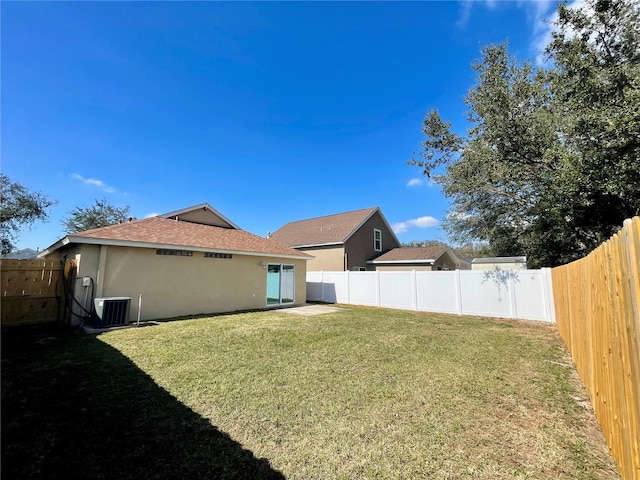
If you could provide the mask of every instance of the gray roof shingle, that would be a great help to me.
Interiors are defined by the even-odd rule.
[[[292,222],[287,223],[271,235],[271,239],[292,247],[310,246],[343,243],[370,217],[380,208],[373,207],[354,211]]]
[[[427,247],[403,247],[393,249],[377,257],[371,261],[371,263],[384,262],[405,262],[409,263],[413,261],[418,261],[435,260],[443,254],[448,248],[444,246],[429,246]]]
[[[225,228],[157,217],[144,219],[71,234],[67,237],[71,243],[87,243],[124,244],[132,246],[167,246],[188,249],[217,250],[232,252],[304,258],[313,258],[306,254],[288,247],[278,242],[255,235],[240,229]],[[52,251],[62,246],[61,241],[47,249]]]

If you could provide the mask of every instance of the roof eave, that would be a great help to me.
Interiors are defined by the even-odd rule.
[[[329,243],[316,244],[312,244],[298,245],[290,246],[290,248],[309,248],[318,247],[333,246],[337,246],[344,245],[344,242],[327,242]]]
[[[366,262],[369,264],[414,264],[418,263],[423,264],[431,264],[435,263],[435,259],[418,259],[414,260],[390,260],[384,261],[370,260]]]
[[[69,236],[67,236],[56,242],[47,248],[38,253],[37,258],[42,258],[67,245],[70,243],[72,243]]]

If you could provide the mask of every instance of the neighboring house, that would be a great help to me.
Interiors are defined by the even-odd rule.
[[[12,259],[16,260],[33,259],[37,258],[39,252],[30,248],[18,250],[2,255],[2,259]]]
[[[527,269],[527,263],[526,256],[519,256],[515,257],[496,257],[474,258],[471,263],[472,270],[494,270],[498,269],[503,270],[522,270]]]
[[[410,247],[396,248],[377,257],[368,261],[368,264],[374,266],[377,271],[404,271],[408,270],[425,271],[455,270],[458,269],[470,269],[470,265],[466,262],[459,259],[457,257],[451,249],[445,246],[430,246],[426,247]]]
[[[304,253],[245,231],[205,203],[163,215],[72,234],[63,238],[41,253],[40,257],[74,259],[77,267],[75,293],[77,298],[131,297],[129,320],[138,319],[138,301],[142,293],[141,320],[147,320],[197,314],[253,309],[289,304],[303,304],[306,300],[306,263],[311,257]]]
[[[379,207],[375,207],[288,223],[270,235],[271,239],[298,250],[315,256],[306,266],[309,271],[337,271],[374,269],[366,262],[380,254],[399,247],[400,243],[386,220]]]

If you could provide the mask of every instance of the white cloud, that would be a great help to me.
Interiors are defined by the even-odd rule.
[[[531,51],[535,56],[538,65],[543,65],[546,60],[544,52],[545,49],[552,39],[553,22],[557,20],[557,12],[556,10],[557,0],[518,0],[516,4],[518,8],[525,9],[531,28],[531,35],[532,39],[530,47]],[[497,10],[502,2],[504,4],[511,3],[507,0],[460,0],[460,9],[456,26],[461,29],[465,29],[471,20],[471,13],[473,8],[484,8],[488,10]],[[575,7],[582,8],[586,0],[569,0],[569,7],[573,8]]]
[[[429,187],[432,187],[436,185],[434,181],[432,179],[424,177],[417,177],[409,180],[406,185],[408,187],[417,187],[425,185]]]
[[[536,56],[536,64],[540,66],[546,64],[545,50],[552,40],[552,32],[554,28],[554,23],[558,20],[557,10],[550,11],[550,6],[556,6],[547,0],[540,2],[531,2],[534,8],[533,15],[533,38],[531,48]]]
[[[473,2],[470,0],[465,0],[461,2],[460,13],[456,25],[459,29],[464,29],[468,24],[471,12],[472,4]]]
[[[98,187],[102,190],[107,193],[115,193],[116,189],[108,185],[101,180],[93,178],[87,178],[75,173],[70,176],[74,179],[83,182],[85,185]]]
[[[153,213],[149,213],[144,216],[145,219],[155,217],[161,215],[160,213],[152,212]]]
[[[534,6],[534,20],[533,39],[531,48],[536,53],[536,61],[538,65],[543,65],[546,63],[545,50],[552,40],[552,34],[556,28],[555,24],[558,19],[558,15],[555,0],[546,0],[538,2],[524,2],[524,4]],[[590,5],[587,5],[585,0],[572,0],[566,5],[570,8],[589,12],[591,9]],[[566,33],[571,37],[572,33],[570,30]]]
[[[417,218],[395,223],[392,226],[392,230],[397,234],[405,233],[408,229],[413,228],[427,228],[434,227],[439,225],[439,221],[433,217],[429,216],[425,216]]]
[[[460,3],[460,11],[456,25],[458,28],[463,29],[467,27],[470,17],[473,4],[481,4],[485,6],[490,10],[494,10],[497,5],[499,0],[462,0]]]

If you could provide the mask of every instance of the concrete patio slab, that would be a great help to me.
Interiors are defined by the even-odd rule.
[[[334,313],[345,309],[327,305],[313,304],[296,307],[294,307],[283,309],[282,312],[305,316],[312,316],[330,313]]]

